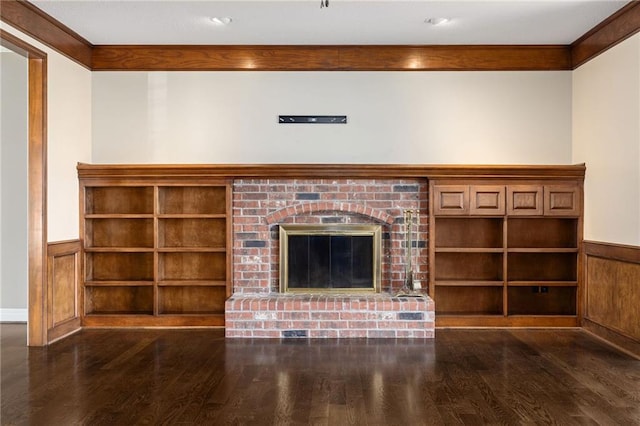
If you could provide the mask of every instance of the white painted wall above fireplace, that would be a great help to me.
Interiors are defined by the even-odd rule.
[[[571,72],[201,72],[101,72],[93,74],[93,163],[391,163],[436,164],[457,163],[476,164],[566,164],[571,162]],[[278,125],[278,114],[293,115],[348,115],[348,125]]]

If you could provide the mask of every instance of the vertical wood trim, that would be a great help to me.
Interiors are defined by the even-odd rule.
[[[29,180],[28,187],[29,211],[28,215],[29,233],[29,302],[28,345],[33,346],[41,346],[47,344],[46,333],[46,290],[47,276],[46,272],[47,210],[47,180],[46,107],[47,62],[45,58],[29,57]]]
[[[50,343],[64,336],[79,330],[81,328],[80,311],[81,266],[81,244],[79,239],[52,243],[48,243],[47,252],[47,274],[48,278],[47,295],[47,342]],[[65,281],[72,281],[73,292],[68,296],[73,298],[66,301],[73,304],[73,314],[69,317],[57,321],[55,311],[56,307],[54,303],[56,299],[56,293],[58,289],[65,285]],[[56,270],[56,259],[69,256],[73,256],[73,269],[70,276],[58,277]],[[57,277],[61,279],[61,282],[56,282]]]
[[[46,209],[47,177],[47,55],[41,51],[10,34],[0,30],[0,44],[7,47],[28,58],[28,167],[28,265],[29,269],[28,280],[29,295],[28,342],[29,346],[44,346],[47,342],[47,320],[46,298],[47,273],[46,268],[47,244],[47,213]]]
[[[225,181],[226,189],[226,246],[226,297],[230,298],[233,292],[233,276],[234,278],[233,249],[234,246],[233,241],[233,180],[229,179]]]
[[[161,279],[160,272],[160,254],[159,250],[160,244],[159,238],[160,224],[159,215],[162,211],[161,208],[160,193],[161,189],[160,185],[153,185],[153,228],[154,238],[153,265],[153,314],[156,318],[160,313],[160,300],[159,302],[160,294],[159,283]]]

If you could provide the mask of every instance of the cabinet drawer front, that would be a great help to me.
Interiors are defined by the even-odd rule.
[[[578,192],[578,188],[574,186],[564,185],[545,185],[544,190],[544,214],[554,216],[578,216],[580,211]]]
[[[434,203],[433,202],[434,207],[433,211],[434,215],[465,215],[469,213],[469,187],[465,185],[436,185],[433,187]]]
[[[543,189],[541,185],[513,185],[507,187],[507,213],[510,215],[543,215]]]
[[[475,215],[504,215],[505,211],[505,186],[492,186],[483,185],[479,186],[470,186],[470,214]]]

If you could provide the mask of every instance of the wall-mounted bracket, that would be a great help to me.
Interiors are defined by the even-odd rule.
[[[347,124],[347,116],[345,115],[279,115],[278,120],[280,124]]]

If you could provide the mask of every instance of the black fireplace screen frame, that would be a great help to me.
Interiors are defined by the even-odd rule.
[[[382,230],[380,225],[349,224],[284,224],[279,226],[280,248],[280,292],[285,293],[379,293],[381,285],[381,238]],[[309,260],[306,268],[307,278],[301,277],[301,272],[291,277],[290,266],[301,265],[324,249],[328,258],[318,264]],[[353,257],[353,246],[359,247],[362,251],[360,256]],[[343,285],[346,276],[350,277],[351,286]]]

